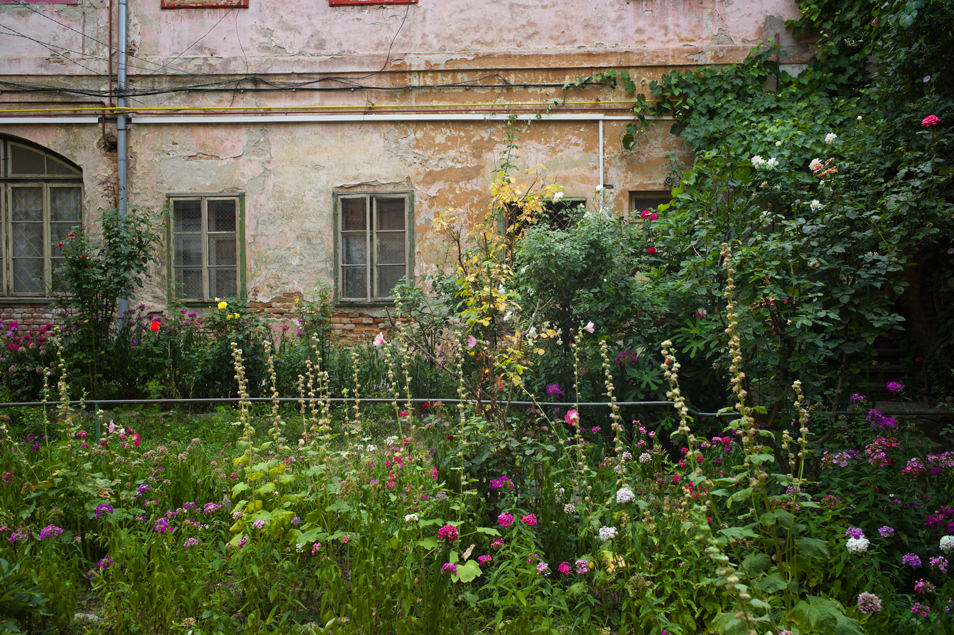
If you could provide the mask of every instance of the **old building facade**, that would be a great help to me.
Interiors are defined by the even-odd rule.
[[[564,188],[566,199],[624,211],[667,195],[668,155],[681,150],[666,121],[655,121],[629,151],[620,142],[631,116],[632,96],[602,85],[563,86],[607,69],[628,70],[640,90],[672,68],[735,62],[761,41],[778,41],[801,62],[807,51],[784,34],[784,22],[798,13],[791,0],[316,0],[281,2],[238,0],[117,0],[0,1],[0,152],[2,199],[0,317],[34,327],[52,318],[48,292],[60,255],[58,243],[71,230],[95,232],[99,213],[120,203],[119,171],[125,162],[128,207],[165,213],[156,224],[163,237],[160,258],[137,300],[160,310],[174,299],[202,307],[218,297],[240,296],[277,316],[320,283],[334,288],[339,331],[375,329],[396,280],[440,266],[448,257],[446,241],[431,226],[436,213],[452,208],[483,214],[495,166],[499,165],[508,124],[517,126],[519,167],[546,166],[546,175]],[[121,26],[126,29],[126,90],[119,89]],[[117,118],[127,117],[126,143],[117,143]]]

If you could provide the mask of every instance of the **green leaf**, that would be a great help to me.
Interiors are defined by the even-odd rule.
[[[808,537],[801,537],[796,540],[797,550],[799,554],[809,558],[826,559],[830,557],[827,548],[827,544],[824,540]]]
[[[243,492],[251,489],[247,483],[243,482],[239,482],[233,487],[231,495],[233,499],[239,494]]]
[[[458,581],[464,583],[470,582],[482,574],[479,564],[474,560],[468,560],[466,563],[457,567],[457,574],[451,577],[454,581]]]
[[[771,559],[767,554],[761,553],[748,555],[743,561],[742,566],[750,577],[756,577],[773,565]]]

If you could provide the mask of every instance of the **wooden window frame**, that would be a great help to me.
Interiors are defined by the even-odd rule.
[[[210,270],[216,268],[209,264],[209,251],[208,206],[209,201],[222,200],[236,201],[236,226],[235,230],[236,250],[236,297],[242,299],[246,298],[245,235],[245,194],[231,193],[199,194],[195,193],[167,194],[166,207],[167,211],[167,254],[166,263],[168,287],[167,294],[170,302],[177,302],[187,306],[203,306],[218,299],[211,293],[210,282]],[[175,271],[175,246],[174,213],[173,206],[175,201],[200,201],[201,222],[199,235],[202,252],[202,287],[203,297],[182,297],[177,293]]]
[[[81,169],[53,152],[40,146],[10,138],[0,138],[0,238],[0,300],[5,303],[16,302],[52,302],[51,289],[54,271],[53,263],[54,259],[62,258],[62,252],[56,253],[53,244],[53,225],[71,221],[52,221],[51,191],[58,188],[78,189],[80,204],[77,220],[70,230],[80,233],[84,231],[83,197],[84,193]],[[43,269],[43,291],[39,294],[31,292],[18,292],[14,290],[13,253],[13,192],[19,188],[42,188],[41,232]],[[24,173],[12,174],[12,149],[15,145],[43,155],[46,161],[54,160],[74,173]]]
[[[391,198],[403,198],[405,202],[404,216],[405,276],[413,282],[414,260],[414,195],[412,191],[342,191],[333,193],[334,243],[334,296],[335,304],[341,306],[381,306],[394,304],[395,296],[376,296],[374,293],[377,281],[377,249],[376,234],[383,232],[396,232],[400,230],[376,230],[376,199]],[[343,243],[342,201],[346,199],[361,199],[365,199],[366,262],[364,263],[366,279],[366,295],[361,298],[343,296],[344,284],[343,276],[344,268],[342,261]]]
[[[161,0],[161,9],[165,10],[188,9],[232,8],[248,8],[250,0]]]
[[[348,6],[371,5],[398,5],[417,4],[419,0],[329,0],[329,6]]]

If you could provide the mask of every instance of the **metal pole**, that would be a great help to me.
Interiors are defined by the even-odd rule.
[[[120,110],[117,119],[117,170],[119,191],[118,210],[120,218],[125,218],[128,210],[127,179],[128,151],[128,123],[127,116],[124,110]],[[118,0],[118,21],[117,72],[118,106],[124,109],[127,105],[126,95],[127,89],[127,57],[128,39],[127,26],[128,0]],[[128,310],[128,301],[127,297],[120,297],[118,309],[121,315]]]

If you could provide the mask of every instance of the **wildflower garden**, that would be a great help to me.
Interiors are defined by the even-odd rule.
[[[332,338],[330,293],[321,287],[298,303],[295,322],[271,324],[234,298],[203,309],[117,310],[119,298],[133,297],[156,247],[154,217],[104,213],[102,237],[71,236],[64,248],[61,326],[30,331],[3,323],[0,399],[27,404],[0,409],[0,632],[131,633],[773,633],[954,633],[954,374],[950,360],[954,351],[954,65],[954,8],[945,0],[803,1],[793,31],[818,37],[817,56],[795,77],[781,71],[777,49],[758,48],[741,64],[696,73],[675,71],[650,85],[650,100],[622,70],[580,80],[606,82],[634,96],[633,152],[649,115],[668,115],[696,158],[691,165],[675,164],[672,202],[646,211],[576,210],[563,229],[548,225],[547,203],[563,197],[558,183],[519,170],[519,126],[512,124],[489,199],[438,218],[433,229],[446,237],[451,266],[400,285],[389,327],[369,342]],[[155,399],[228,399],[170,405]]]

